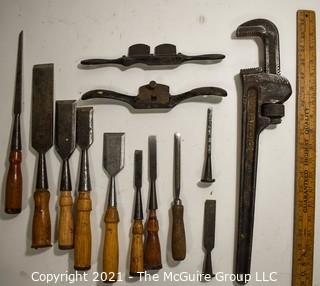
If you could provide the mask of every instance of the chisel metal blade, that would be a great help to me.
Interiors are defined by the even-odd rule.
[[[149,136],[149,142],[148,140],[149,146],[149,170],[150,180],[155,181],[157,177],[157,145],[156,136]]]
[[[76,119],[76,142],[79,147],[84,150],[84,149],[88,149],[93,142],[93,107],[79,107],[77,108]]]
[[[76,123],[76,100],[62,100],[60,101],[56,101],[56,115],[55,120],[56,118],[55,131],[55,146],[58,152],[62,159],[68,159],[70,155],[71,155],[75,148]]]
[[[216,201],[214,200],[206,200],[205,203],[204,224],[204,231],[203,242],[204,246],[207,251],[211,251],[214,247],[215,241],[215,228],[216,208]]]
[[[181,137],[180,133],[175,133],[174,138],[174,175],[175,195],[175,199],[179,199],[180,195],[181,181]]]
[[[122,170],[124,166],[124,143],[125,133],[104,133],[104,145],[103,160],[103,164],[105,169],[109,174],[110,176],[114,176]]]
[[[134,170],[135,178],[135,186],[137,189],[141,189],[142,185],[142,151],[140,150],[136,150],[135,153],[134,162],[135,166]]]
[[[33,66],[33,75],[32,98],[32,145],[35,150],[41,153],[45,153],[53,144],[53,98],[54,76],[54,64],[41,64]]]
[[[23,58],[23,31],[21,31],[19,35],[18,45],[17,60],[16,73],[15,90],[14,105],[14,109],[13,111],[15,115],[19,114],[21,113],[22,97],[22,78]]]

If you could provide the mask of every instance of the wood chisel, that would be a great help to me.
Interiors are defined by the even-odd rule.
[[[130,276],[138,276],[143,275],[144,271],[144,262],[143,239],[144,232],[143,225],[143,211],[141,194],[142,180],[142,164],[143,154],[142,150],[136,150],[134,156],[134,173],[135,195],[134,220],[132,228],[131,256],[130,257]]]
[[[103,271],[105,274],[105,278],[104,282],[115,282],[118,278],[119,254],[118,228],[119,218],[117,207],[116,190],[115,177],[124,167],[124,146],[125,133],[104,133],[103,158],[103,165],[110,177],[108,189],[108,204],[104,220],[105,222],[105,235],[103,255]]]
[[[75,149],[76,133],[76,100],[60,100],[56,101],[55,145],[57,152],[62,160],[61,178],[60,187],[60,196],[59,203],[60,209],[58,235],[58,245],[60,249],[68,249],[73,248],[74,242],[74,233],[73,208],[73,202],[71,193],[72,187],[69,163],[69,159]]]
[[[297,286],[309,286],[313,285],[313,267],[314,237],[316,181],[316,77],[316,17],[314,11],[300,10],[297,14],[297,92],[296,115],[296,152],[295,175],[295,194],[294,217],[294,228],[292,285]]]
[[[34,193],[35,208],[33,217],[32,230],[32,248],[51,247],[51,223],[49,209],[49,205],[50,193],[48,189],[48,182],[45,153],[53,146],[53,100],[54,78],[54,68],[53,64],[41,64],[33,66],[32,99],[32,147],[39,153],[36,184],[36,189]]]
[[[20,122],[21,109],[22,105],[22,76],[23,54],[23,31],[21,31],[19,35],[18,45],[17,62],[16,72],[15,91],[13,111],[14,119],[13,123],[13,127],[11,137],[11,148],[9,158],[9,168],[7,176],[6,186],[5,201],[5,212],[9,214],[17,214],[21,212],[22,200],[22,174],[21,170],[22,154]]]
[[[183,216],[184,208],[182,202],[180,198],[181,180],[181,136],[178,132],[174,136],[174,178],[175,195],[174,202],[172,208],[172,216],[173,220],[172,231],[172,256],[174,260],[180,261],[185,259],[186,253],[186,241],[184,223]]]
[[[156,190],[157,168],[157,145],[156,136],[149,136],[149,174],[150,184],[149,207],[149,214],[146,226],[147,232],[145,246],[144,261],[146,270],[157,270],[162,268],[160,242],[158,234],[159,230],[159,226],[156,214],[156,211],[158,207],[157,203]]]
[[[89,163],[88,150],[93,142],[93,107],[78,107],[76,113],[76,144],[80,147],[81,151],[80,168],[79,172],[78,193],[76,208],[75,235],[74,233],[74,270],[89,270],[91,267],[91,255],[92,239],[91,230],[90,215],[92,208],[92,202],[90,196],[91,188],[91,184],[89,168]]]

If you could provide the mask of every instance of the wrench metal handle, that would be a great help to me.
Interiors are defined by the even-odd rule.
[[[243,113],[242,123],[241,166],[240,180],[239,201],[238,241],[237,243],[236,266],[236,274],[240,274],[236,277],[250,273],[251,257],[253,234],[253,229],[254,217],[256,174],[258,154],[258,140],[259,134],[256,129],[257,123],[258,93],[253,89],[247,90],[247,97],[244,98],[243,103],[243,107],[247,112]],[[242,279],[238,282],[241,284]]]

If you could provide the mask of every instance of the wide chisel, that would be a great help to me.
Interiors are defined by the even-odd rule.
[[[73,223],[73,213],[72,215],[73,202],[71,194],[72,186],[69,163],[69,159],[75,149],[76,123],[76,100],[60,100],[56,102],[56,114],[55,118],[56,122],[55,127],[55,146],[58,153],[62,160],[62,165],[60,187],[60,195],[59,204],[60,208],[58,238],[58,245],[60,249],[69,249],[73,248],[74,228]]]
[[[131,256],[130,259],[130,276],[139,276],[143,274],[144,270],[143,234],[144,234],[143,225],[143,211],[141,194],[142,180],[142,162],[143,154],[142,150],[136,150],[134,156],[134,172],[135,196],[134,219],[132,230]]]
[[[9,157],[9,168],[7,176],[6,186],[5,201],[5,212],[9,214],[17,214],[21,212],[22,198],[22,174],[21,169],[22,155],[21,148],[22,150],[21,141],[20,120],[22,100],[22,71],[23,49],[23,31],[21,31],[19,35],[16,74],[15,91],[13,111],[14,118],[11,139],[11,149]]]
[[[40,64],[33,67],[32,100],[32,147],[39,153],[36,184],[36,189],[34,193],[35,208],[33,217],[32,232],[32,248],[38,248],[51,246],[51,225],[49,209],[49,204],[50,194],[48,188],[48,182],[45,153],[51,148],[53,141],[53,99],[54,77],[54,68],[53,64]]]
[[[105,234],[103,254],[103,271],[105,274],[104,282],[113,282],[117,281],[118,277],[119,253],[118,228],[119,218],[117,207],[116,193],[115,176],[124,168],[124,140],[125,136],[124,133],[104,133],[103,158],[103,165],[110,177],[108,189],[108,205],[104,219],[105,223]]]
[[[147,270],[157,270],[162,268],[161,255],[161,251],[160,242],[158,234],[159,230],[159,226],[156,214],[156,211],[158,207],[157,203],[156,190],[157,168],[157,145],[156,136],[149,136],[149,174],[150,184],[149,207],[149,214],[146,226],[147,227],[147,231],[144,256],[145,268]]]
[[[174,202],[172,208],[173,225],[172,226],[172,256],[174,260],[180,261],[185,259],[186,253],[186,241],[184,223],[183,216],[184,208],[182,202],[180,198],[181,180],[181,136],[178,132],[174,136],[174,179],[175,195]]]
[[[76,142],[81,150],[81,156],[78,187],[78,195],[76,207],[76,215],[74,241],[74,270],[89,270],[91,267],[91,252],[92,242],[90,218],[90,213],[92,209],[92,202],[90,197],[91,187],[91,183],[89,169],[89,165],[88,150],[93,142],[93,107],[78,107],[76,114]]]
[[[212,268],[211,253],[214,247],[215,243],[215,231],[216,209],[216,201],[214,200],[207,200],[205,201],[204,222],[203,244],[203,245],[206,251],[206,254],[204,263],[203,274],[210,277],[214,277],[216,275],[214,274],[213,273]]]

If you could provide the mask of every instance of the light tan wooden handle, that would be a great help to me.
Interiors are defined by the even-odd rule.
[[[135,220],[133,225],[132,232],[131,254],[130,263],[130,273],[128,273],[132,276],[140,276],[140,272],[144,272],[144,263],[143,242],[143,232],[144,234],[142,220]]]
[[[51,223],[49,209],[49,204],[50,194],[48,190],[42,189],[37,189],[34,193],[35,208],[33,217],[32,230],[32,246],[30,247],[37,249],[37,248],[50,247],[51,245]]]
[[[90,217],[90,213],[92,209],[92,204],[90,196],[90,192],[79,192],[77,201],[76,212],[75,234],[74,241],[74,270],[89,270],[91,267],[91,251],[92,241],[91,232]]]
[[[72,249],[74,244],[74,226],[72,209],[73,205],[73,199],[72,201],[71,191],[67,190],[60,192],[59,206],[60,206],[59,224],[58,235],[58,245],[60,249]]]
[[[147,234],[145,246],[144,261],[146,270],[157,270],[162,268],[160,243],[158,234],[159,228],[158,221],[156,215],[156,211],[154,210],[150,210],[149,212],[149,216],[147,224]]]
[[[105,273],[106,279],[104,282],[113,282],[117,281],[118,268],[119,260],[119,252],[118,231],[119,215],[116,207],[108,207],[106,212],[104,222],[105,220],[105,235],[103,255],[103,272]]]
[[[10,153],[9,160],[10,164],[7,176],[6,186],[5,205],[5,212],[9,214],[17,214],[21,212],[22,198],[22,175],[21,168],[22,156],[22,152],[18,150],[12,150]]]
[[[173,219],[172,234],[172,255],[173,259],[178,261],[183,260],[185,259],[186,253],[186,241],[184,224],[183,215],[184,209],[183,205],[173,205],[172,210]]]

